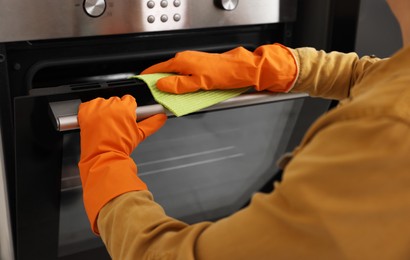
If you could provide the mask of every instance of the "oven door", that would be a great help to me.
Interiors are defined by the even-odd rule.
[[[138,175],[146,182],[156,201],[163,206],[168,215],[190,223],[207,220],[216,220],[228,216],[246,205],[254,192],[261,190],[267,184],[272,186],[272,180],[278,171],[275,162],[287,149],[301,114],[303,107],[307,100],[298,98],[277,102],[209,112],[204,112],[178,118],[170,118],[162,129],[139,145],[132,155],[138,166],[139,171]],[[109,258],[100,239],[92,233],[83,206],[81,184],[77,165],[80,154],[80,143],[78,130],[59,132],[55,129],[48,105],[52,101],[62,99],[60,95],[21,97],[15,100],[16,122],[16,144],[17,230],[17,245],[18,259],[32,259],[33,255],[38,259],[48,259],[57,256],[61,259],[85,259],[91,256],[100,259]],[[132,94],[140,104],[149,103],[145,101],[147,95],[132,90]],[[124,89],[116,94],[131,93]]]

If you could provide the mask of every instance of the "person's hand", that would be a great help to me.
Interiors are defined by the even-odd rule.
[[[279,44],[264,45],[251,52],[241,47],[232,50],[221,54],[217,54],[194,51],[186,51],[177,53],[175,57],[167,61],[153,65],[142,72],[141,74],[148,74],[162,72],[175,73],[179,75],[166,77],[159,80],[156,85],[162,91],[180,94],[190,92],[194,92],[200,89],[208,90],[215,89],[232,89],[253,86],[257,91],[266,90],[274,92],[286,92],[290,91],[294,84],[298,75],[298,67],[294,56],[288,48]]]
[[[83,189],[84,203],[93,231],[98,234],[98,229],[96,223],[98,213],[103,206],[112,199],[126,192],[147,189],[146,185],[136,176],[137,170],[135,163],[129,156],[139,143],[162,127],[166,121],[167,118],[165,114],[158,114],[137,123],[136,120],[136,111],[137,105],[134,98],[130,94],[121,98],[113,97],[109,99],[98,98],[88,102],[82,103],[79,108],[78,119],[80,127],[81,147],[81,154],[79,166]]]
[[[134,98],[128,94],[121,98],[117,97],[112,97],[108,99],[98,98],[88,102],[82,103],[79,108],[78,119],[81,131],[81,160],[86,160],[100,154],[114,151],[128,157],[139,143],[162,127],[166,120],[165,114],[158,114],[137,123],[136,112],[137,104]]]

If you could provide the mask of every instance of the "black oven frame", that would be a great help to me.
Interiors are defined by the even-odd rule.
[[[7,56],[7,66],[4,70],[8,71],[9,96],[11,101],[8,108],[1,110],[11,112],[1,115],[11,124],[6,128],[13,130],[4,132],[6,153],[14,155],[11,161],[7,160],[7,172],[14,172],[14,176],[8,176],[9,195],[17,259],[55,259],[58,254],[58,241],[62,146],[63,134],[55,130],[49,114],[49,102],[76,99],[86,101],[98,96],[104,97],[119,96],[130,93],[135,96],[140,105],[151,104],[153,100],[146,87],[136,87],[144,83],[136,81],[131,84],[120,84],[114,87],[100,87],[96,86],[72,89],[65,87],[56,88],[50,87],[43,88],[36,75],[48,70],[60,72],[62,77],[65,68],[73,70],[77,65],[86,68],[87,64],[92,65],[114,62],[126,59],[142,62],[146,68],[150,63],[169,58],[178,51],[189,49],[220,52],[239,46],[253,49],[260,45],[276,42],[286,43],[285,27],[281,24],[267,25],[246,26],[231,28],[222,28],[146,34],[59,40],[9,43],[2,46]],[[104,247],[93,251],[88,251],[62,259],[87,259],[90,254],[102,258],[107,256]]]

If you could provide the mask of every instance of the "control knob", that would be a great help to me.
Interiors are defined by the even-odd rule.
[[[106,1],[104,0],[84,0],[84,4],[83,6],[85,11],[89,16],[94,17],[98,17],[100,16],[105,12],[106,8]]]
[[[238,6],[239,0],[214,0],[214,4],[218,7],[224,10],[230,11],[235,9]]]

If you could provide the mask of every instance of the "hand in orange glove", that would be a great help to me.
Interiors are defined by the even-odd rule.
[[[133,160],[129,156],[139,143],[162,127],[167,119],[166,114],[161,114],[155,115],[138,123],[136,121],[136,110],[137,104],[132,96],[127,95],[122,98],[114,97],[107,100],[102,98],[98,98],[80,105],[78,115],[78,119],[81,131],[81,156],[79,164],[80,174],[83,187],[83,196],[85,208],[93,231],[98,235],[97,218],[98,214],[102,207],[112,199],[126,192],[147,189],[145,183],[137,177],[137,168]]]
[[[152,66],[143,71],[142,74],[147,74],[161,72],[177,73],[177,76],[171,76],[160,79],[157,83],[157,87],[163,91],[180,94],[188,92],[192,92],[202,89],[208,90],[215,89],[230,89],[254,86],[257,91],[268,90],[274,92],[286,92],[290,91],[294,84],[298,75],[298,67],[294,56],[288,48],[279,44],[264,45],[251,52],[241,47],[232,50],[221,54],[213,54],[195,51],[187,51],[179,53],[173,58],[167,61]]]

